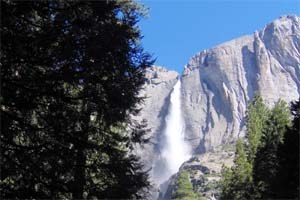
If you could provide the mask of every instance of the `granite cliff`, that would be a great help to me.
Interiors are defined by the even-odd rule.
[[[260,93],[267,104],[272,105],[280,98],[288,102],[297,99],[300,93],[300,16],[284,16],[269,24],[259,32],[230,41],[208,50],[204,50],[193,57],[185,67],[182,77],[182,104],[186,128],[185,132],[187,140],[190,140],[192,145],[197,152],[201,153],[209,151],[221,144],[233,142],[240,136],[244,136],[244,123],[247,105],[247,102],[252,99],[256,92]]]
[[[153,66],[147,69],[146,74],[147,81],[143,89],[140,94],[140,96],[144,97],[144,103],[139,107],[143,108],[137,117],[137,120],[146,120],[148,125],[149,130],[147,138],[150,138],[150,142],[142,147],[142,149],[139,145],[136,149],[136,153],[141,156],[147,168],[151,168],[154,164],[153,162],[158,159],[162,143],[161,142],[163,139],[161,134],[165,126],[165,118],[167,114],[170,101],[170,95],[172,91],[173,87],[179,78],[179,74],[175,71],[170,71],[160,66]]]

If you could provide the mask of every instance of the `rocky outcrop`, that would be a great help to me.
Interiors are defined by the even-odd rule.
[[[220,145],[220,144],[233,142],[240,136],[244,136],[244,128],[247,102],[252,99],[256,92],[260,93],[268,105],[272,105],[280,98],[288,102],[295,100],[299,97],[300,91],[300,17],[296,16],[284,16],[265,26],[263,30],[252,35],[245,36],[225,43],[208,50],[204,50],[193,57],[185,67],[182,77],[182,105],[186,128],[185,134],[187,139],[196,152],[201,153],[209,151]]]
[[[171,199],[173,193],[175,188],[174,186],[177,178],[180,171],[185,170],[189,172],[190,177],[190,181],[192,182],[194,190],[201,195],[205,199],[218,199],[220,195],[220,184],[221,174],[223,166],[230,167],[233,165],[233,161],[235,148],[235,144],[227,144],[222,146],[219,146],[213,150],[213,151],[195,155],[190,159],[184,163],[181,167],[179,171],[176,175],[172,176],[168,183],[168,187],[165,194],[160,194],[164,196],[160,199]]]

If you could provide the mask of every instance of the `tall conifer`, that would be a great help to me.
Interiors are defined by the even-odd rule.
[[[143,125],[130,120],[130,113],[137,113],[136,104],[143,100],[137,95],[145,80],[144,69],[152,64],[150,57],[139,44],[141,36],[137,23],[144,13],[140,6],[132,1],[20,1],[2,0],[1,5],[2,24],[1,29],[1,83],[2,87],[1,102],[1,198],[26,199],[45,199],[138,198],[142,196],[141,191],[149,186],[147,175],[137,157],[130,152],[133,142],[143,142]]]

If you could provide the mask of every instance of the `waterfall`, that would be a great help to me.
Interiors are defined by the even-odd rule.
[[[163,136],[162,140],[160,144],[160,157],[155,164],[153,168],[153,172],[154,180],[157,184],[161,184],[169,179],[173,174],[177,173],[182,163],[188,159],[190,155],[189,147],[188,146],[184,139],[184,122],[182,117],[181,106],[181,83],[179,79],[173,88],[173,90],[171,94],[167,117],[165,118],[166,126],[163,132]]]

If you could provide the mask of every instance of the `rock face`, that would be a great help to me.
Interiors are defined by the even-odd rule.
[[[195,151],[201,153],[209,151],[223,143],[229,143],[235,141],[237,137],[244,135],[244,122],[246,113],[247,102],[252,99],[256,92],[260,93],[267,104],[271,106],[280,98],[288,102],[295,100],[299,97],[300,91],[300,16],[284,16],[267,25],[262,31],[227,42],[208,50],[205,50],[194,56],[185,67],[182,77],[182,105],[186,127],[186,139],[189,140]]]
[[[169,71],[163,67],[157,66],[153,66],[148,68],[146,72],[147,83],[145,85],[140,95],[145,98],[144,103],[141,105],[142,109],[138,117],[138,120],[147,120],[148,128],[151,129],[148,135],[151,141],[142,148],[137,148],[136,153],[140,155],[147,168],[152,167],[153,161],[159,154],[158,150],[160,149],[159,144],[161,134],[165,126],[165,118],[167,114],[168,110],[170,94],[172,91],[173,87],[177,81],[179,74],[174,71]]]

